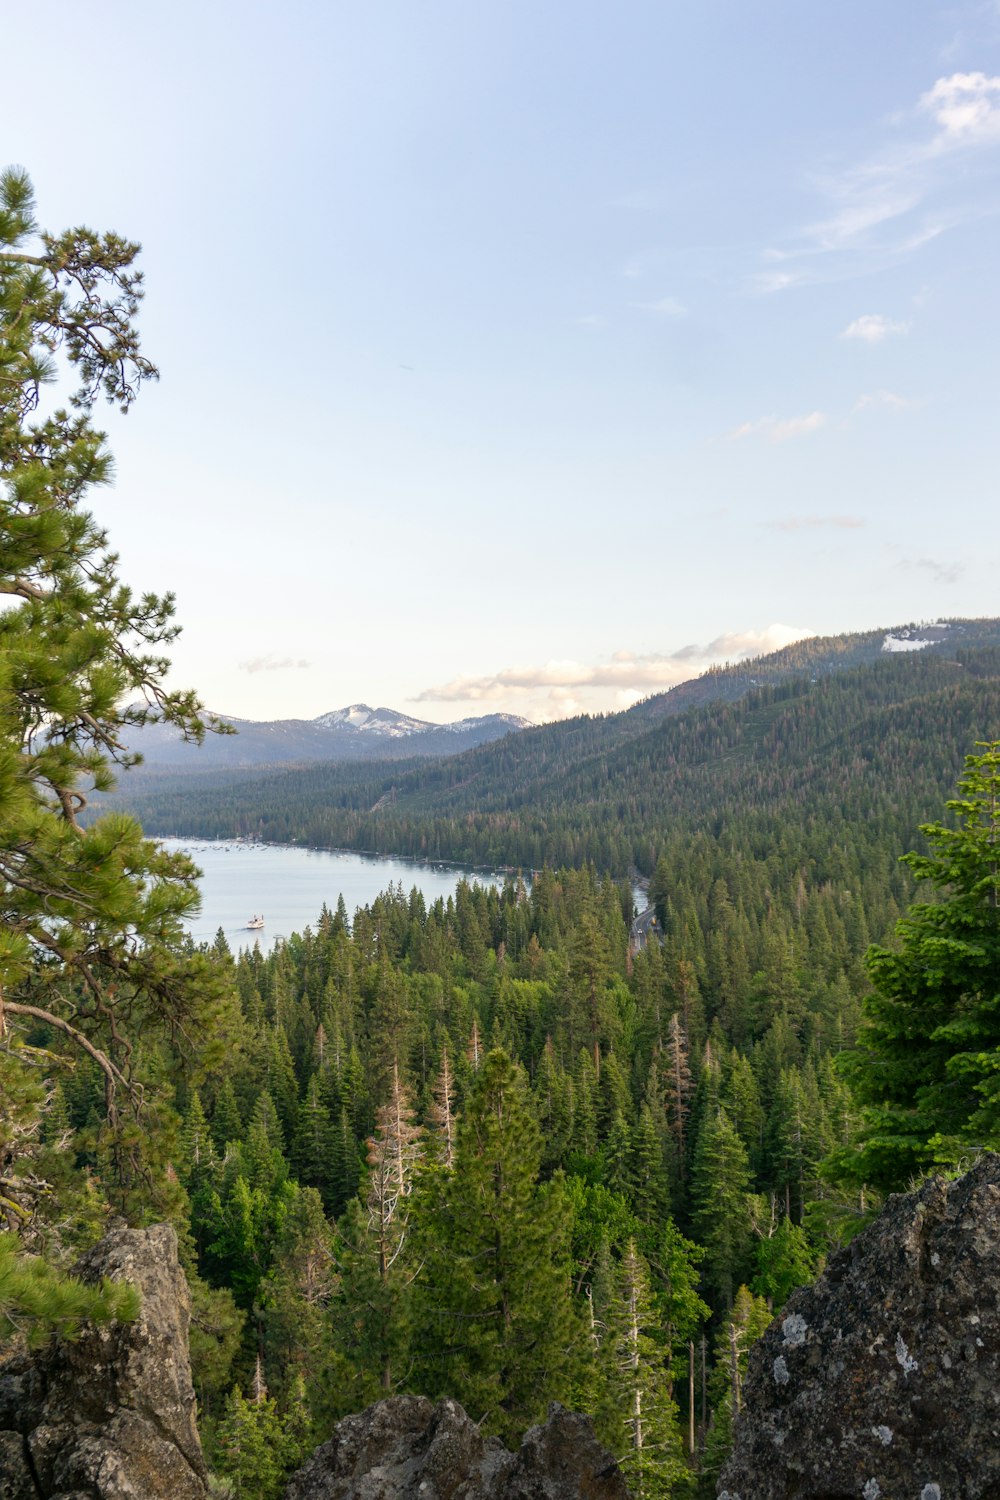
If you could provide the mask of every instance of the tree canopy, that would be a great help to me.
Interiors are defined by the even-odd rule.
[[[150,1058],[162,1042],[159,1069],[184,1046],[204,1054],[226,993],[218,964],[183,944],[182,918],[198,900],[194,866],[146,839],[134,818],[110,812],[84,828],[79,817],[92,791],[110,787],[115,767],[131,763],[127,733],[140,723],[161,719],[197,740],[207,727],[194,694],[166,690],[167,647],[176,634],[171,594],[136,593],[123,581],[106,533],[86,507],[88,495],[111,479],[112,459],[92,416],[99,398],[127,413],[142,387],[158,373],[141,348],[135,319],[144,290],[134,242],[79,227],[54,236],[38,229],[30,180],[20,168],[0,174],[0,596],[0,903],[0,1208],[7,1225],[29,1235],[42,1184],[32,1166],[42,1107],[52,1098],[54,1063],[49,1044],[57,1037],[95,1064],[103,1078],[107,1170],[125,1205],[129,1181],[146,1174],[143,1157],[147,1135],[136,1125],[150,1096]]]
[[[907,854],[903,859],[917,879],[935,886],[939,900],[913,904],[898,924],[899,949],[872,947],[866,962],[873,989],[865,1002],[858,1049],[844,1061],[856,1094],[866,1107],[860,1152],[853,1158],[845,1152],[838,1160],[844,1173],[884,1188],[898,1188],[935,1163],[956,1161],[968,1150],[1000,1143],[1000,741],[978,744],[959,782],[960,796],[946,802],[959,826],[934,822],[921,827],[932,852]]]

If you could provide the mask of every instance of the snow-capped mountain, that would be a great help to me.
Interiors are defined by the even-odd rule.
[[[374,710],[366,704],[355,704],[319,716],[310,722],[325,728],[349,728],[359,732],[396,737],[451,727],[431,724],[383,707]]]
[[[442,725],[420,720],[385,707],[374,709],[365,704],[355,704],[319,716],[310,722],[328,729],[350,728],[361,733],[395,738],[440,733],[461,736],[482,732],[482,739],[492,739],[503,733],[530,727],[530,721],[514,715],[498,714],[467,718]]]
[[[373,708],[366,704],[352,704],[308,720],[252,721],[221,714],[237,732],[231,736],[208,735],[200,749],[183,743],[173,730],[155,724],[136,734],[133,747],[142,753],[146,770],[192,771],[227,768],[244,769],[256,766],[302,765],[334,760],[369,759],[396,759],[414,756],[452,755],[530,726],[530,721],[510,714],[493,714],[437,725],[385,707]]]

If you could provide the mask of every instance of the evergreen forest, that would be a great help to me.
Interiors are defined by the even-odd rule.
[[[708,683],[674,703],[536,729],[435,764],[322,768],[183,788],[131,779],[128,731],[165,722],[195,741],[219,726],[192,695],[164,689],[174,601],[129,590],[85,500],[109,476],[110,456],[93,414],[101,398],[126,411],[155,373],[134,331],[143,289],[134,244],[114,235],[40,233],[28,177],[14,169],[0,179],[0,738],[0,1350],[136,1311],[127,1288],[82,1288],[71,1265],[113,1218],[175,1225],[194,1303],[191,1344],[203,1441],[223,1494],[268,1500],[338,1418],[395,1391],[457,1398],[484,1429],[514,1444],[554,1399],[589,1413],[639,1495],[709,1496],[726,1452],[753,1339],[894,1189],[1000,1139],[998,1077],[1000,625],[956,620],[932,650],[882,657],[877,634],[806,646]],[[500,889],[465,880],[435,904],[397,885],[354,913],[332,901],[309,928],[265,954],[191,943],[183,923],[197,901],[197,870],[143,832],[151,831],[241,835],[503,864],[511,874]],[[635,875],[646,876],[656,919],[644,940],[633,929]],[[65,408],[44,403],[57,375],[76,384]]]

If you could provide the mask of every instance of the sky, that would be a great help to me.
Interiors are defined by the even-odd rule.
[[[218,711],[247,718],[310,717],[361,700],[441,722],[503,709],[537,720],[620,708],[722,661],[760,653],[802,636],[999,612],[1000,345],[1000,0],[939,6],[924,0],[673,0],[382,0],[377,6],[329,0],[174,0],[170,6],[55,1],[7,9],[1,155],[32,174],[43,226],[111,228],[143,242],[145,347],[162,372],[127,417],[105,413],[118,478],[92,501],[135,588],[175,591],[180,624],[172,677]]]

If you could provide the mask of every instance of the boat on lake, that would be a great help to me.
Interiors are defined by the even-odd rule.
[[[253,915],[247,922],[246,926],[247,930],[262,930],[265,925],[264,915]]]

